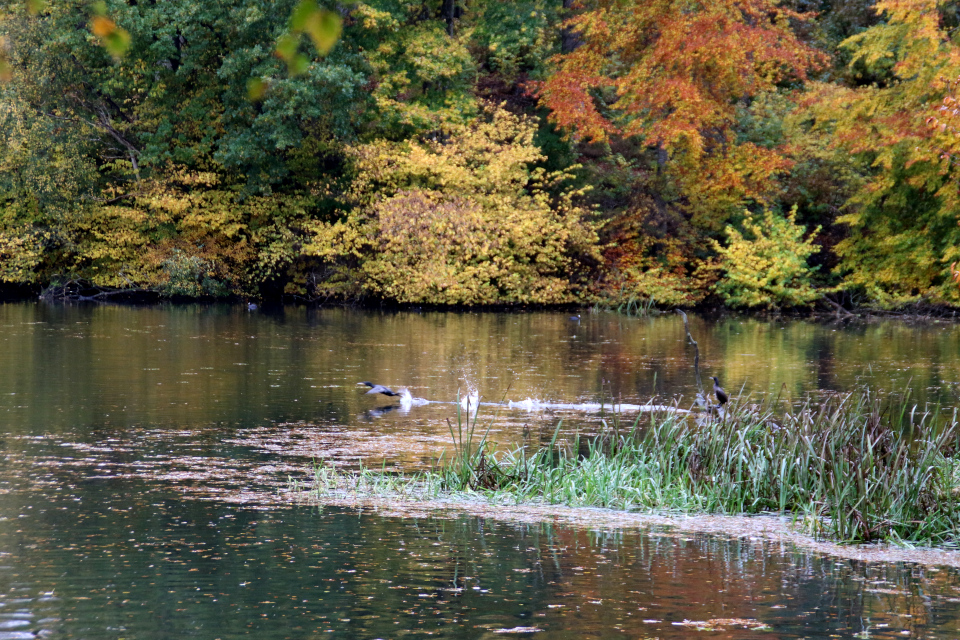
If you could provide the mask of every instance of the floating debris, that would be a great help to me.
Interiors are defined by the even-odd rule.
[[[695,621],[687,620],[672,623],[673,626],[680,626],[693,628],[697,630],[712,631],[720,631],[727,630],[728,627],[740,627],[753,630],[761,630],[770,628],[768,624],[753,619],[731,618],[718,618],[704,621]]]

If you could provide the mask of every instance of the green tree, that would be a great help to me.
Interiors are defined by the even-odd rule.
[[[923,299],[956,303],[960,298],[950,278],[949,264],[960,257],[960,235],[956,172],[937,135],[933,135],[927,120],[948,89],[945,79],[960,76],[960,49],[957,45],[957,13],[950,4],[932,0],[911,0],[904,2],[882,1],[875,6],[885,20],[846,40],[843,45],[851,54],[851,69],[869,81],[861,87],[848,87],[824,83],[813,86],[807,97],[805,115],[816,130],[828,133],[842,156],[850,156],[871,167],[865,181],[847,204],[847,212],[837,219],[849,227],[849,236],[836,245],[845,285],[884,305],[898,305]]]
[[[328,133],[347,140],[354,136],[368,98],[361,88],[366,81],[363,61],[350,46],[337,47],[326,57],[315,56],[301,74],[290,78],[283,62],[274,55],[275,44],[285,36],[296,1],[203,3],[105,3],[107,14],[130,35],[129,49],[116,61],[88,28],[76,29],[92,19],[88,3],[69,0],[50,4],[36,16],[22,10],[3,16],[0,31],[10,44],[13,77],[7,85],[12,100],[24,103],[38,116],[58,122],[60,127],[86,127],[97,134],[96,159],[113,180],[134,180],[156,175],[173,165],[195,170],[216,170],[261,190],[269,190],[290,176],[289,153],[313,135]],[[252,78],[266,78],[270,87],[256,104],[247,99],[247,82]]]

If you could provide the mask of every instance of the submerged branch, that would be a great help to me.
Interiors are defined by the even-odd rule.
[[[676,312],[682,316],[684,327],[689,343],[693,345],[695,350],[694,366],[699,397],[703,399],[705,405],[707,403],[706,399],[707,397],[703,388],[699,366],[699,350],[697,341],[693,337],[689,328],[688,318],[685,312],[676,308]]]
[[[100,302],[115,297],[131,297],[139,299],[145,296],[154,297],[159,295],[158,291],[135,286],[124,276],[125,280],[130,284],[130,288],[117,288],[96,286],[82,280],[72,279],[65,282],[50,285],[41,292],[39,298],[44,301],[51,302],[55,301],[68,302]]]
[[[824,295],[822,300],[828,304],[836,310],[837,316],[839,319],[841,313],[848,317],[856,317],[856,316],[837,302],[833,300],[828,296]]]

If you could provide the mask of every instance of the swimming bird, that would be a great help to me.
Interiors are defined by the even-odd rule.
[[[720,386],[718,378],[712,375],[711,378],[714,382],[713,390],[716,396],[719,406],[722,406],[728,402],[728,396],[724,390]]]
[[[381,394],[392,397],[398,396],[402,395],[382,385],[375,384],[369,381],[366,381],[358,383],[372,388],[365,393],[370,394]]]

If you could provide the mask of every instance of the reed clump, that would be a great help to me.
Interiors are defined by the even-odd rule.
[[[423,500],[437,498],[443,490],[438,473],[429,471],[413,474],[402,474],[387,470],[384,465],[379,468],[365,467],[361,462],[356,469],[348,470],[321,464],[315,465],[312,486],[308,492],[322,498],[384,498],[392,500]],[[296,494],[303,494],[307,492],[306,486],[300,482],[291,480],[291,490]]]
[[[448,489],[484,489],[501,498],[571,505],[611,507],[621,509],[735,514],[786,513],[812,533],[850,542],[881,540],[949,546],[960,546],[957,502],[960,485],[957,414],[945,415],[938,409],[922,412],[904,399],[883,401],[866,390],[778,416],[764,407],[728,406],[726,415],[692,417],[674,413],[654,414],[648,424],[616,425],[586,442],[585,452],[578,442],[558,443],[556,433],[550,444],[531,454],[522,449],[496,456],[486,452],[483,444],[472,443],[468,458],[455,453],[454,473],[447,472],[442,483]],[[465,470],[473,463],[473,474]]]
[[[622,285],[619,292],[616,297],[605,304],[599,302],[595,303],[591,310],[594,314],[603,311],[611,311],[617,314],[632,317],[647,317],[656,315],[660,312],[656,308],[656,302],[654,296],[644,299],[633,294],[627,295]]]
[[[905,398],[880,397],[866,390],[780,413],[768,407],[731,402],[722,414],[649,413],[649,419],[624,425],[616,414],[600,433],[588,439],[562,439],[559,423],[549,443],[532,452],[523,448],[499,453],[488,440],[489,424],[484,430],[473,411],[458,411],[456,425],[449,423],[454,452],[429,470],[412,476],[362,468],[351,473],[318,466],[313,491],[322,496],[345,494],[407,499],[453,498],[478,492],[493,500],[662,512],[743,514],[775,513],[789,516],[809,533],[843,542],[884,541],[952,547],[960,547],[960,430],[956,411],[920,410]]]

